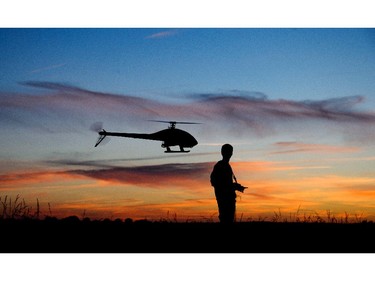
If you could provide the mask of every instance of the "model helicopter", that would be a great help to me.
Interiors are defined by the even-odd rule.
[[[150,120],[148,121],[157,122],[168,123],[170,124],[168,128],[154,133],[136,133],[114,132],[108,132],[103,129],[101,122],[96,123],[91,126],[91,129],[98,132],[99,137],[95,145],[96,148],[107,136],[113,136],[131,138],[153,140],[158,141],[162,141],[161,147],[166,148],[165,153],[186,153],[191,151],[183,148],[192,148],[198,144],[197,140],[189,133],[183,130],[176,128],[176,124],[199,124],[201,123],[186,122],[168,121]],[[179,146],[180,150],[171,150],[170,146]]]

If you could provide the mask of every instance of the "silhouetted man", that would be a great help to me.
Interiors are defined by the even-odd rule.
[[[211,185],[214,187],[215,192],[215,196],[217,201],[219,213],[219,219],[221,223],[233,223],[235,219],[236,203],[236,190],[243,192],[244,187],[237,183],[235,178],[231,167],[229,161],[233,153],[233,147],[229,144],[224,144],[221,149],[222,160],[221,160],[216,163],[210,176]]]

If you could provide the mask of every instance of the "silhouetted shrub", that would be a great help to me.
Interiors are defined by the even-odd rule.
[[[67,217],[66,217],[60,220],[63,222],[68,223],[78,223],[80,222],[80,218],[79,220],[78,216],[69,216]]]
[[[134,221],[130,218],[126,218],[124,221],[125,224],[132,224],[133,222]]]

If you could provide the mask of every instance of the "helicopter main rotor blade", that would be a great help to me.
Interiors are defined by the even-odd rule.
[[[176,124],[201,124],[203,123],[193,122],[176,122]]]
[[[201,124],[203,123],[192,122],[176,121],[172,121],[156,120],[149,120],[147,121],[156,122],[164,123],[175,124]]]

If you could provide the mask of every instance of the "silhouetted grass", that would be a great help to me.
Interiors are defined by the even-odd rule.
[[[48,214],[42,214],[38,199],[34,209],[18,196],[13,200],[7,196],[0,198],[1,207],[0,234],[3,242],[0,248],[2,253],[155,253],[354,253],[375,253],[375,245],[373,241],[375,235],[375,225],[372,221],[368,221],[361,215],[353,215],[353,222],[347,212],[343,218],[336,218],[332,212],[327,209],[325,218],[314,212],[309,214],[299,208],[296,213],[285,215],[279,210],[270,218],[244,219],[241,214],[234,225],[222,225],[213,221],[214,214],[208,218],[190,219],[180,222],[177,214],[168,214],[158,220],[134,220],[130,218],[122,219],[90,219],[83,211],[81,218],[77,216],[70,216],[60,219],[52,216],[50,204]]]
[[[28,206],[25,201],[24,199],[20,199],[20,197],[18,194],[14,200],[6,195],[7,196],[1,197],[0,195],[1,211],[1,219],[14,218],[35,218],[33,217],[39,218],[40,210],[39,201],[37,198],[37,204],[36,209],[33,213],[32,211],[32,207]]]
[[[236,223],[249,222],[263,222],[284,223],[288,222],[303,223],[339,223],[343,224],[354,223],[361,223],[372,222],[363,217],[363,213],[359,214],[351,214],[344,212],[344,216],[336,217],[332,211],[326,210],[326,215],[324,216],[315,211],[311,210],[308,211],[302,210],[299,205],[295,213],[283,214],[279,208],[278,211],[274,211],[273,215],[269,217],[266,216],[250,217],[245,218],[243,213],[237,214]],[[22,200],[18,194],[14,200],[8,195],[4,196],[0,196],[0,219],[14,218],[18,219],[23,218],[35,218],[39,219],[43,217],[52,217],[52,212],[50,203],[48,203],[48,212],[42,211],[38,197],[36,200],[36,204],[35,208],[27,204],[23,198]],[[162,216],[158,219],[154,219],[153,221],[174,223],[189,222],[197,222],[214,223],[217,218],[218,213],[214,213],[208,216],[188,217],[186,218],[180,217],[175,213],[171,213],[167,211],[166,216]],[[84,209],[81,215],[82,219],[87,218],[86,210]]]

